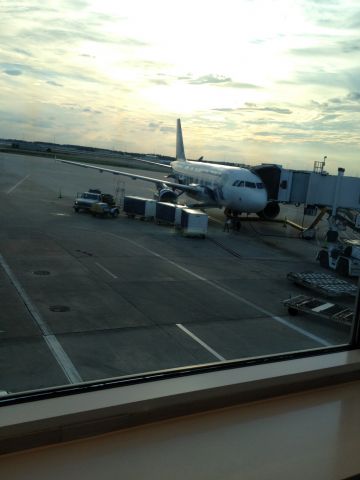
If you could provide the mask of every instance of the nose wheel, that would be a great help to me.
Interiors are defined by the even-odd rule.
[[[224,210],[224,213],[227,218],[236,218],[241,215],[242,212],[228,208],[227,206]]]
[[[229,227],[229,223],[231,225],[231,229],[234,231],[240,231],[241,227],[241,222],[240,218],[241,212],[227,208],[225,208],[224,213],[227,219],[226,223]]]

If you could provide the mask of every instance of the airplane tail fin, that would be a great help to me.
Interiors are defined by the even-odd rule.
[[[180,119],[177,119],[177,124],[176,143],[176,160],[181,160],[186,161],[182,132],[181,123]]]

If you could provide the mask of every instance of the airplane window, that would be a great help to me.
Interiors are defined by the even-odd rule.
[[[240,181],[239,186],[240,187],[244,187],[245,186],[245,182],[244,181]]]
[[[264,188],[264,184],[262,183],[256,183],[257,188],[259,189],[263,189]]]
[[[246,187],[251,188],[256,188],[256,186],[254,182],[252,182],[246,181],[245,184]]]

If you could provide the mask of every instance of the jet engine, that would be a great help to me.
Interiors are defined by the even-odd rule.
[[[257,213],[258,216],[263,219],[267,220],[271,220],[277,217],[277,216],[280,212],[280,207],[278,203],[273,201],[269,202],[263,210]]]
[[[172,190],[167,188],[162,188],[164,189],[159,190],[158,195],[158,201],[162,202],[171,203],[177,203],[177,199],[178,195]]]

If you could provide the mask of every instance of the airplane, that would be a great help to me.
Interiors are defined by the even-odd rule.
[[[180,118],[177,121],[176,148],[176,159],[169,165],[159,164],[172,172],[166,177],[173,180],[164,180],[89,164],[60,159],[61,162],[82,167],[95,169],[99,171],[127,177],[136,180],[141,180],[153,183],[157,189],[156,198],[162,202],[177,203],[178,197],[184,193],[199,203],[190,207],[194,208],[198,207],[203,208],[214,207],[223,208],[226,216],[237,216],[243,213],[257,213],[261,218],[272,219],[279,213],[279,206],[273,202],[268,202],[268,195],[265,186],[260,177],[247,168],[211,163],[192,161],[186,159]],[[146,163],[156,164],[156,162],[138,159]]]

